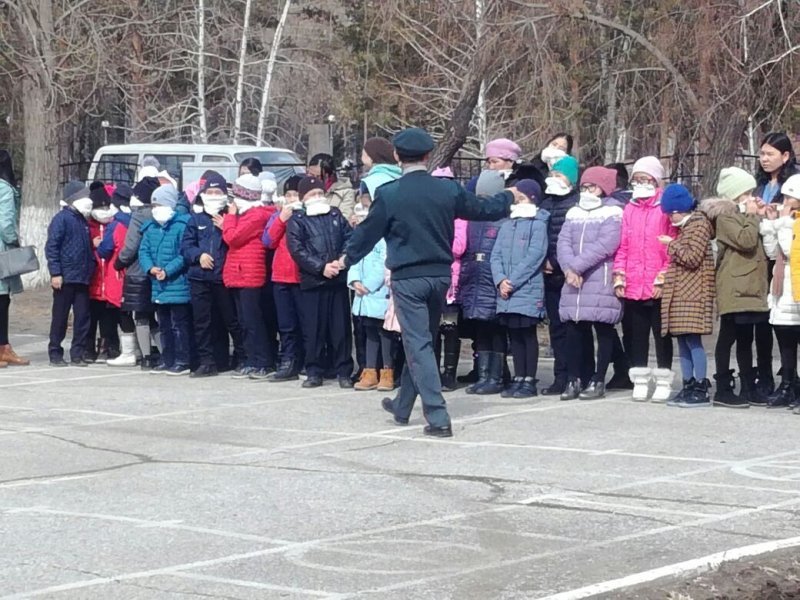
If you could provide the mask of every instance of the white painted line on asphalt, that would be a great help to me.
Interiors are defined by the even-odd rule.
[[[99,474],[84,474],[86,475],[58,476],[49,478],[35,479],[28,479],[0,484],[0,489],[23,487],[38,485],[49,485],[60,482],[93,478],[99,476]]]
[[[720,483],[697,481],[682,481],[679,483],[682,485],[728,489],[743,490],[781,494],[800,495],[800,489],[783,489],[771,487],[764,487],[737,485]]]
[[[686,511],[632,504],[593,501],[580,497],[573,497],[567,502],[563,503],[564,508],[575,508],[577,503],[579,505],[593,506],[629,512],[641,512],[700,518],[713,516],[713,513],[709,513],[692,511]]]
[[[578,600],[601,594],[620,590],[667,577],[673,577],[690,574],[698,574],[716,569],[723,563],[743,558],[756,556],[784,549],[800,546],[800,536],[746,546],[711,554],[703,557],[669,565],[646,571],[564,592],[542,597],[537,600]]]
[[[48,410],[52,412],[64,412],[85,414],[89,414],[105,416],[121,417],[128,418],[138,416],[124,413],[120,413],[101,411],[92,410],[84,409],[73,409],[53,408]]]
[[[48,379],[37,380],[26,382],[22,382],[7,384],[0,384],[0,389],[24,386],[39,386],[44,384],[57,383],[65,384],[70,382],[79,381],[84,381],[110,378],[133,374],[115,372],[107,374],[70,378]]]
[[[302,594],[324,598],[328,600],[334,600],[340,597],[339,594],[295,587],[283,586],[244,580],[226,578],[194,573],[174,573],[170,576],[193,580],[256,589],[290,593]]]

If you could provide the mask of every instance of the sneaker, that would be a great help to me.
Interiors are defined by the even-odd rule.
[[[62,358],[53,358],[55,359],[51,359],[49,363],[51,367],[66,367],[70,365]]]
[[[166,365],[162,363],[160,363],[150,369],[150,374],[158,375],[159,374],[164,374],[171,368]]]
[[[85,360],[81,358],[82,359],[73,360],[70,362],[70,366],[75,367],[88,367],[90,363]]]
[[[200,365],[197,369],[190,374],[190,378],[200,378],[216,376],[218,375],[218,371],[215,365]]]
[[[250,374],[255,370],[253,367],[245,366],[240,366],[232,372],[231,378],[236,379],[248,379]]]
[[[303,383],[301,387],[306,389],[311,388],[315,388],[323,386],[323,378],[319,376],[308,376],[306,380]]]
[[[169,376],[182,376],[189,375],[191,371],[188,365],[177,364],[172,367],[166,370],[165,374]]]
[[[346,377],[338,377],[339,387],[343,389],[353,389],[354,385],[350,377],[344,376]]]
[[[266,381],[269,377],[273,371],[265,368],[257,368],[252,370],[249,374],[249,379],[253,380],[262,381]]]

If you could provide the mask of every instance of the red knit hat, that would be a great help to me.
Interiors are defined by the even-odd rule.
[[[595,166],[587,169],[583,172],[580,181],[580,185],[597,185],[602,191],[604,196],[608,196],[616,190],[617,186],[617,174],[616,170],[600,166]]]

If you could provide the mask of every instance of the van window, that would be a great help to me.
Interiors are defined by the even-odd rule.
[[[99,180],[104,182],[123,183],[133,184],[138,166],[138,154],[103,154],[98,161],[94,176],[94,180]]]
[[[148,153],[147,156],[154,156],[159,162],[161,170],[167,170],[168,172],[180,175],[182,171],[182,166],[184,162],[194,162],[196,156],[192,155],[178,155],[152,154]]]
[[[247,158],[257,158],[262,164],[264,170],[272,172],[276,177],[279,189],[281,189],[284,182],[290,177],[296,174],[301,174],[305,172],[305,163],[302,162],[297,155],[292,152],[280,151],[265,151],[251,151],[236,153],[235,158],[237,163],[241,164],[241,162]]]
[[[229,156],[213,155],[204,155],[202,158],[202,162],[212,162],[229,163],[233,162]]]

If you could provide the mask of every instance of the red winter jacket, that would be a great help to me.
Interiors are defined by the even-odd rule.
[[[256,288],[264,286],[267,280],[266,249],[261,240],[262,235],[269,219],[275,211],[274,207],[259,207],[250,208],[245,214],[225,214],[223,222],[223,240],[229,247],[223,270],[223,282],[227,288]]]
[[[282,221],[278,212],[271,219],[269,224],[263,235],[262,240],[265,246],[269,249],[275,251],[272,267],[272,281],[277,283],[290,284],[300,284],[300,273],[299,268],[291,256],[287,246],[286,229],[287,223]]]
[[[115,260],[123,246],[127,232],[129,219],[118,217],[107,225],[102,225],[94,221],[88,223],[93,240],[96,235],[102,234],[103,241],[95,250],[98,265],[91,283],[90,295],[92,299],[105,301],[119,308],[122,302],[124,276],[126,270],[117,271],[114,267]]]
[[[105,285],[105,273],[108,266],[108,261],[103,260],[97,253],[97,248],[93,241],[98,237],[102,240],[104,236],[107,226],[98,222],[93,219],[89,219],[88,224],[90,236],[94,250],[95,258],[97,262],[97,267],[94,271],[89,286],[89,292],[91,300],[103,301],[107,301]]]

